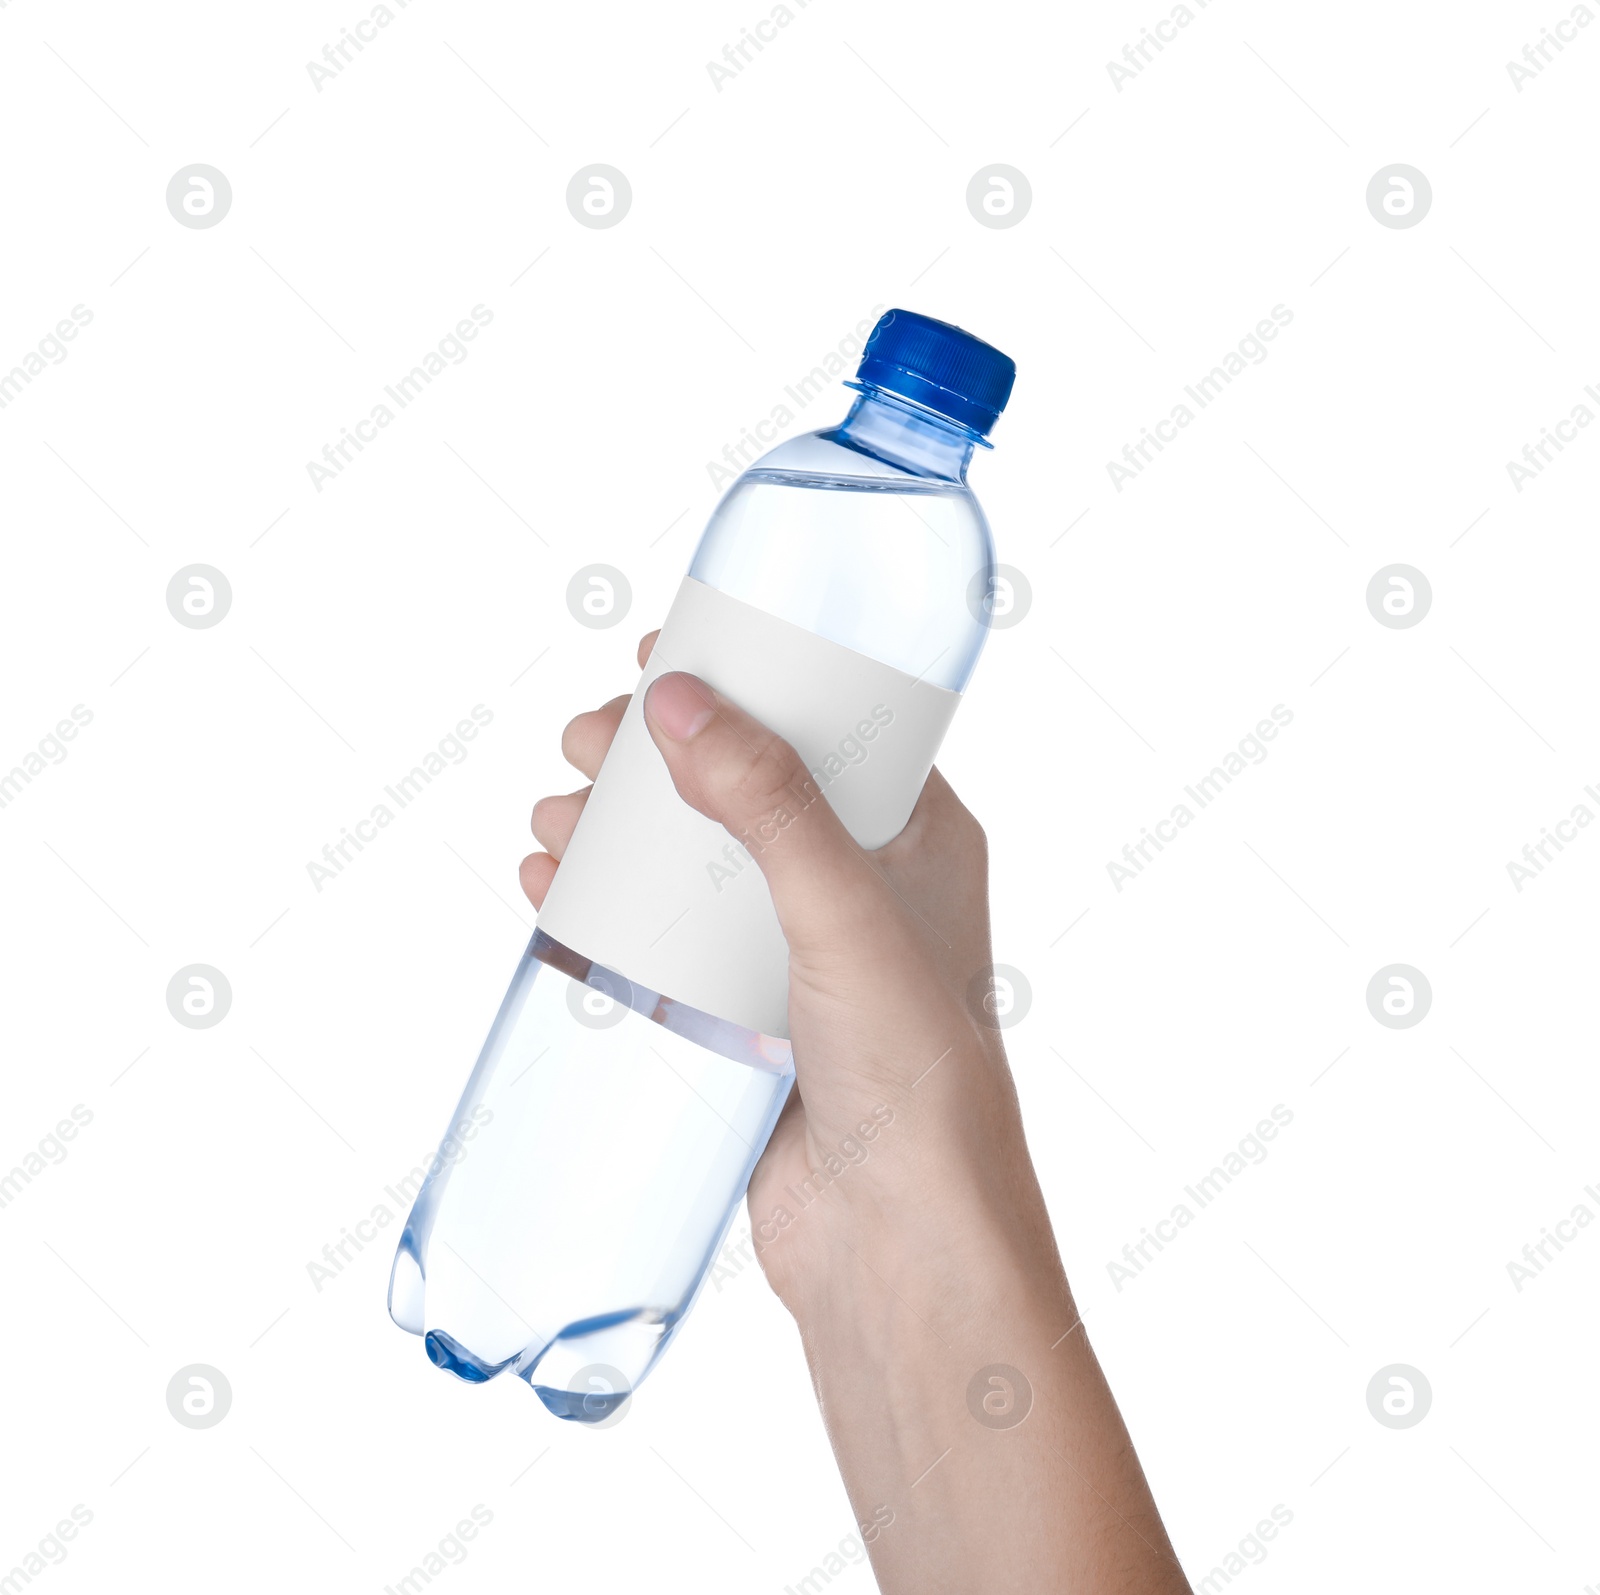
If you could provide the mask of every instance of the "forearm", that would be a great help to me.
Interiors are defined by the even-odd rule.
[[[958,1176],[931,1182],[937,1196],[896,1212],[891,1202],[865,1222],[831,1214],[839,1256],[818,1299],[794,1304],[823,1415],[881,1587],[889,1595],[948,1589],[970,1595],[1013,1590],[1176,1595],[1187,1590],[1119,1413],[1083,1331],[1040,1205],[1029,1213],[1032,1176],[1023,1148],[999,1192]]]

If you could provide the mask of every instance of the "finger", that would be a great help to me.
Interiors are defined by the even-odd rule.
[[[786,742],[695,676],[675,671],[656,678],[643,705],[646,722],[681,797],[699,812],[721,823],[750,852],[766,878],[791,952],[825,954],[858,939],[864,919],[879,915],[889,888],[839,821],[796,751]]]
[[[562,734],[562,752],[567,761],[593,781],[610,746],[629,700],[625,695],[613,699],[598,709],[581,714],[568,723]]]
[[[980,929],[987,925],[987,839],[981,825],[965,806],[936,767],[930,771],[916,805],[903,830],[874,855],[910,899],[939,924],[962,924]]]
[[[536,853],[524,859],[519,867],[519,876],[522,889],[536,910],[541,908],[557,869],[557,860],[547,853]]]
[[[531,828],[535,838],[558,861],[563,857],[591,788],[585,787],[570,794],[549,796],[536,803],[531,815]]]
[[[637,662],[641,670],[645,667],[660,634],[660,627],[644,636],[638,645]]]
[[[874,855],[906,902],[938,933],[928,946],[953,988],[965,991],[979,973],[992,967],[987,886],[987,841],[983,829],[936,768],[930,771],[913,813],[902,831]],[[980,1025],[981,1038],[998,1048],[1001,1032]]]

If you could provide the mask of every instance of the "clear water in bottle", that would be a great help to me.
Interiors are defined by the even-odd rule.
[[[795,1078],[790,1044],[647,989],[537,929],[508,990],[452,1121],[483,1124],[469,1149],[437,1160],[408,1217],[392,1270],[389,1306],[396,1324],[421,1336],[435,1365],[477,1384],[508,1370],[526,1380],[556,1416],[596,1424],[613,1417],[664,1351],[702,1286]],[[840,425],[790,440],[753,463],[728,490],[703,533],[688,574],[711,588],[897,670],[960,693],[987,637],[994,566],[989,526],[964,480],[968,462],[1010,394],[1013,363],[986,344],[941,322],[895,310],[882,318],[865,349],[850,413]]]

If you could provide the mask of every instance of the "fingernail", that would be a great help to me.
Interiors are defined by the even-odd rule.
[[[715,710],[709,687],[696,678],[681,671],[660,676],[648,690],[645,702],[646,715],[672,740],[686,743],[700,733],[714,716]]]

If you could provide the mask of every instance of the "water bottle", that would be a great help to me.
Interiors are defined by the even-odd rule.
[[[554,1415],[587,1423],[612,1422],[685,1320],[795,1079],[787,1018],[787,952],[768,891],[747,845],[681,801],[641,716],[646,687],[666,670],[692,671],[789,740],[858,844],[881,847],[906,823],[987,636],[996,586],[991,532],[964,476],[1012,391],[1014,362],[956,326],[898,309],[880,318],[864,347],[844,422],[782,443],[743,470],[713,513],[584,809],[445,1139],[409,1214],[392,1267],[388,1308],[398,1326],[421,1336],[433,1364],[477,1384],[509,1370],[527,1381]]]

